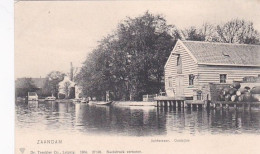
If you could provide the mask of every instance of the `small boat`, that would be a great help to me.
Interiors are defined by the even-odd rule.
[[[89,100],[85,98],[83,98],[79,101],[82,103],[89,103]]]
[[[79,99],[73,99],[73,101],[72,99],[73,103],[80,103],[82,101]]]
[[[43,100],[48,101],[55,101],[56,99],[56,97],[52,96],[48,97],[47,97]]]
[[[97,102],[96,105],[111,105],[113,101],[109,101],[107,102]]]
[[[79,102],[83,103],[87,103],[87,101],[86,100],[82,100]]]

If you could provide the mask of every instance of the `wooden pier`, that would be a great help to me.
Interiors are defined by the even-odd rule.
[[[165,96],[160,96],[153,99],[157,102],[156,105],[158,107],[171,107],[180,108],[184,108],[185,106],[185,99],[183,98],[167,97]]]
[[[185,100],[185,105],[190,108],[205,108],[209,107],[209,102],[208,101],[198,100]]]
[[[251,107],[258,107],[260,106],[260,102],[240,102],[224,101],[215,101],[210,103],[211,107],[216,108],[223,108],[230,109],[228,108],[232,107],[236,109],[238,108],[247,109],[251,110]]]
[[[164,96],[160,96],[153,99],[156,101],[156,106],[158,107],[183,108],[185,107],[194,109],[205,108],[224,108],[228,109],[231,107],[236,109],[240,108],[244,109],[248,109],[251,110],[251,107],[260,107],[260,102],[241,102],[223,101],[216,101],[198,100],[186,100],[183,98],[168,97]]]

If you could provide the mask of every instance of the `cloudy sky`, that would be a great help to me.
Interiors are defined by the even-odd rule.
[[[204,22],[217,23],[222,23],[234,18],[243,19],[253,21],[255,28],[260,32],[260,1],[253,1],[248,2],[241,0],[231,1],[209,0],[171,1],[166,1],[77,1],[45,1],[41,2],[37,1],[34,2],[22,1],[15,3],[15,78],[22,77],[44,77],[49,71],[55,70],[69,72],[70,62],[75,66],[80,67],[82,63],[88,54],[97,44],[100,39],[115,30],[118,23],[123,20],[126,16],[133,17],[141,15],[147,10],[155,14],[162,14],[167,20],[168,24],[173,24],[179,28],[185,28],[192,25],[199,26]]]

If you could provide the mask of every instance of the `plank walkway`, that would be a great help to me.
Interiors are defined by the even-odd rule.
[[[228,107],[240,108],[247,109],[245,108],[251,109],[251,107],[260,107],[260,102],[241,102],[223,101],[216,101],[198,100],[186,100],[183,98],[169,97],[163,96],[159,96],[154,99],[156,102],[156,106],[159,107],[171,107],[182,108],[186,107],[191,108],[214,108],[218,107],[223,108],[230,108]]]

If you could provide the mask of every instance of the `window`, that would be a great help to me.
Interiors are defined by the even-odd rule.
[[[190,74],[189,77],[189,85],[194,85],[194,77],[196,77],[192,74]]]
[[[172,77],[168,77],[168,86],[171,87],[172,87]]]
[[[177,66],[181,65],[180,64],[180,54],[178,54],[177,57]]]
[[[197,94],[197,100],[202,100],[202,91],[198,91]]]
[[[220,83],[226,83],[227,75],[228,74],[220,74]]]
[[[180,74],[182,73],[182,60],[180,56],[180,54],[178,54],[177,59],[177,73]]]

